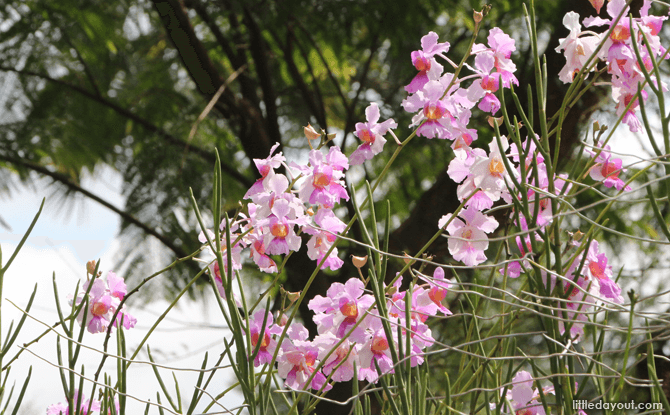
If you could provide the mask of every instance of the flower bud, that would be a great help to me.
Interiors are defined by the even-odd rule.
[[[284,327],[287,324],[288,320],[288,316],[282,312],[280,312],[281,314],[276,318],[276,322],[280,327]]]
[[[398,291],[397,287],[393,286],[391,286],[387,288],[386,293],[387,295],[392,296],[398,292]]]
[[[473,13],[473,18],[475,22],[476,23],[480,23],[483,19],[483,13],[475,10]]]
[[[501,126],[504,120],[504,117],[500,116],[502,117],[495,118],[497,117],[488,116],[487,119],[488,123],[493,129],[495,125]]]
[[[601,9],[604,4],[604,1],[606,0],[589,0],[589,1],[591,4],[596,10],[599,15]]]
[[[293,303],[299,299],[301,292],[294,292],[286,291],[287,297],[288,300],[292,303]]]
[[[600,125],[598,121],[594,121],[593,126],[593,131],[596,132],[600,131]]]
[[[311,125],[312,124],[308,124],[308,126],[304,127],[304,133],[308,140],[312,140],[320,138],[321,134],[317,132],[316,131]]]
[[[367,262],[368,256],[361,257],[352,255],[352,262],[354,266],[360,270]]]
[[[96,266],[96,261],[94,260],[89,260],[86,265],[87,273],[91,275],[94,275]]]

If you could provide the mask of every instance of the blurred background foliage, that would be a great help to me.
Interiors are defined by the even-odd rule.
[[[420,48],[420,38],[432,29],[452,45],[449,55],[457,62],[465,51],[473,29],[472,12],[483,8],[487,2],[477,0],[355,1],[329,0],[109,0],[5,0],[0,10],[0,186],[5,198],[18,186],[28,186],[41,178],[51,181],[65,206],[87,197],[106,204],[106,195],[95,195],[80,186],[81,177],[108,165],[122,176],[125,205],[115,209],[123,220],[119,234],[124,246],[117,269],[123,268],[131,285],[151,272],[156,260],[166,264],[199,248],[198,227],[190,204],[189,187],[209,220],[212,171],[216,148],[223,161],[226,211],[234,212],[241,197],[258,176],[252,158],[265,158],[276,141],[288,157],[304,158],[309,149],[301,128],[308,123],[338,135],[335,141],[350,155],[358,141],[351,133],[371,100],[380,103],[383,118],[392,117],[399,122],[398,137],[406,137],[411,116],[399,107],[406,94],[403,88],[415,74],[409,53]],[[387,180],[376,193],[376,208],[383,213],[388,199],[393,211],[391,252],[415,252],[435,233],[439,217],[456,209],[455,184],[445,174],[452,152],[447,141],[416,139],[399,155]],[[548,113],[553,115],[565,89],[556,75],[564,64],[564,57],[553,50],[568,32],[561,23],[566,11],[576,10],[583,18],[596,13],[587,0],[536,1],[541,52],[546,52],[549,76]],[[488,29],[498,26],[518,40],[515,59],[523,104],[527,87],[535,82],[521,0],[494,0],[477,42],[485,43]],[[585,138],[591,115],[607,97],[602,89],[589,91],[568,117],[560,149],[563,164],[573,163],[578,140]],[[303,255],[292,256],[282,279],[287,290],[299,291],[315,265]],[[649,236],[649,212],[642,209],[636,222],[627,219],[625,209],[613,209],[608,225],[618,231]],[[390,139],[383,154],[350,175],[354,187],[375,178],[392,152],[393,143]],[[200,266],[193,262],[169,272],[164,296],[179,291]],[[357,274],[348,262],[338,273],[321,273],[308,295],[324,294],[331,281],[343,281]],[[470,126],[478,130],[480,147],[488,144],[493,134],[483,113],[475,109]],[[199,115],[221,87],[223,92],[190,141],[188,136]],[[438,241],[430,251],[438,262],[450,262],[445,239]],[[364,252],[355,246],[342,244],[341,258]],[[578,198],[581,206],[596,200],[601,196],[587,191]],[[606,240],[617,250],[625,247],[617,238],[605,233]],[[344,218],[354,214],[351,204],[339,211]],[[352,235],[361,241],[359,227],[353,227]],[[195,298],[206,284],[200,284],[191,294]],[[460,278],[467,281],[478,277],[465,273]],[[259,275],[249,268],[243,275]],[[597,215],[598,207],[584,214]],[[446,319],[441,325],[459,324]],[[645,252],[658,256],[650,246]]]

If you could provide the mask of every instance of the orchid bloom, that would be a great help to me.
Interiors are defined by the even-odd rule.
[[[448,243],[449,251],[456,261],[461,261],[468,266],[475,266],[487,260],[484,252],[488,247],[488,237],[485,235],[494,231],[498,226],[498,222],[493,218],[485,215],[472,207],[464,208],[460,213],[458,217],[454,218],[448,226],[446,224],[453,214],[444,215],[437,224],[441,228],[447,226],[446,230],[450,235]]]
[[[431,31],[421,39],[422,50],[411,52],[412,63],[419,72],[405,88],[408,93],[414,93],[422,89],[427,82],[438,79],[443,71],[443,67],[435,60],[435,56],[442,56],[449,51],[450,44],[448,42],[438,43],[439,36],[434,32]]]
[[[364,142],[350,155],[350,165],[356,165],[361,164],[365,161],[373,158],[373,156],[381,152],[386,141],[383,136],[387,133],[389,129],[393,129],[397,127],[397,123],[392,119],[385,120],[381,123],[377,123],[380,117],[379,109],[376,103],[371,103],[366,109],[366,123],[357,123],[354,135]]]

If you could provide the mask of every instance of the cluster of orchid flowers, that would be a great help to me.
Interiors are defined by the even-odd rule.
[[[533,231],[543,231],[554,219],[551,198],[558,197],[571,190],[565,175],[553,175],[553,193],[549,191],[549,175],[542,155],[536,148],[537,136],[522,143],[520,148],[503,136],[489,144],[489,151],[470,147],[477,133],[466,128],[471,109],[479,99],[479,108],[494,115],[501,106],[494,94],[501,84],[505,87],[518,83],[514,76],[515,66],[509,58],[515,49],[514,40],[495,27],[488,34],[488,47],[476,44],[471,51],[475,56],[475,74],[455,81],[452,73],[442,74],[443,67],[436,61],[437,56],[451,63],[444,54],[449,48],[448,43],[438,43],[436,34],[432,32],[422,38],[422,51],[412,52],[412,61],[419,72],[406,89],[411,94],[402,104],[410,112],[422,110],[412,119],[419,135],[453,140],[454,157],[446,172],[458,184],[457,196],[464,206],[457,216],[446,214],[437,224],[448,233],[448,249],[454,259],[468,266],[476,266],[487,260],[485,253],[489,245],[488,234],[496,230],[499,222],[484,213],[501,199],[509,205],[513,198],[521,199],[521,194],[509,194],[514,187],[512,178],[528,186],[527,197],[530,212],[538,211],[536,218],[527,218],[520,212],[512,218],[526,236],[516,236],[520,257],[532,256],[529,223],[536,225]],[[604,253],[599,252],[597,241],[593,241],[585,254],[574,255],[564,277],[566,281],[567,309],[560,317],[568,321],[571,338],[576,342],[581,337],[588,309],[599,299],[622,305],[621,289],[612,278],[612,270]],[[627,24],[614,30],[610,40],[606,41],[600,56],[604,59],[622,52],[628,60],[615,60],[615,68],[609,65],[616,94],[628,97],[616,102],[619,115],[637,92],[637,83],[644,81],[628,37],[623,36],[623,29]],[[590,153],[593,157],[593,166],[589,171],[591,178],[617,190],[631,190],[619,176],[622,171],[622,160],[611,156],[610,147],[599,141]],[[591,32],[588,38],[581,38],[571,31],[571,37],[563,39],[559,49],[581,57],[585,53],[587,57],[580,61],[582,66],[601,39]],[[636,20],[642,27],[656,57],[664,52],[656,36],[665,17],[648,16],[649,2],[645,2],[641,19]],[[528,260],[511,261],[501,271],[514,279],[530,268]],[[607,10],[614,18],[623,8],[623,1],[612,0]],[[564,69],[562,79],[569,73],[573,76],[580,68],[577,60],[568,58],[569,70]],[[632,105],[623,121],[634,131],[635,109]],[[467,89],[461,87],[461,81],[471,77],[476,78]],[[556,283],[556,276],[550,275],[548,285],[552,290]],[[602,19],[591,18],[589,25],[604,24]],[[566,22],[574,20],[576,13],[566,15]],[[562,320],[559,327],[564,331],[565,325]],[[533,206],[537,199],[540,207]],[[641,44],[640,49],[648,50]]]
[[[464,206],[456,215],[446,214],[437,225],[448,233],[448,250],[455,260],[472,267],[487,260],[488,235],[496,230],[499,222],[484,213],[501,199],[508,204],[521,199],[511,179],[530,185],[526,195],[530,212],[537,212],[532,219],[517,211],[512,220],[526,235],[515,237],[520,259],[507,262],[501,272],[514,279],[531,268],[528,258],[533,256],[531,238],[541,239],[535,231],[544,232],[554,219],[551,200],[571,190],[563,175],[553,176],[553,195],[549,190],[549,174],[542,155],[536,147],[537,138],[529,138],[519,147],[503,135],[489,144],[489,150],[470,147],[477,138],[477,130],[468,127],[473,106],[494,116],[500,109],[497,89],[518,85],[511,56],[516,49],[514,40],[497,27],[490,30],[486,44],[473,45],[474,67],[465,65],[474,73],[462,78],[445,70],[440,61],[455,68],[459,67],[447,57],[449,42],[439,43],[437,33],[431,32],[421,39],[421,49],[411,53],[412,62],[418,73],[404,89],[410,94],[402,103],[404,110],[415,114],[411,122],[418,136],[451,140],[455,157],[446,171],[458,185],[457,196]],[[401,292],[401,276],[385,292],[386,316],[382,316],[364,282],[356,278],[331,285],[325,297],[317,296],[308,303],[319,334],[311,341],[306,327],[296,322],[286,329],[283,317],[276,324],[271,313],[259,308],[249,319],[250,356],[256,367],[276,362],[279,375],[291,389],[330,390],[332,383],[358,379],[376,383],[380,376],[395,370],[391,350],[411,346],[404,354],[413,367],[423,363],[425,349],[435,343],[426,319],[437,314],[452,315],[443,303],[450,285],[442,268],[437,267],[431,278],[420,274],[424,283]],[[324,269],[337,270],[344,264],[333,244],[347,226],[333,212],[342,199],[349,200],[344,175],[349,166],[363,163],[383,151],[387,133],[398,125],[392,118],[380,123],[380,108],[373,102],[366,110],[366,123],[357,123],[354,135],[363,142],[348,158],[337,145],[310,150],[307,164],[288,163],[275,143],[266,159],[253,159],[261,176],[246,193],[247,213],[233,218],[226,233],[226,222],[221,222],[223,273],[217,260],[208,265],[220,295],[226,297],[224,281],[230,259],[233,272],[242,269],[244,249],[249,248],[249,257],[263,272],[275,273],[280,270],[272,257],[298,251],[303,243],[301,234],[308,234],[307,255]],[[645,0],[639,19],[627,19],[624,0],[610,0],[606,8],[611,20],[591,16],[583,21],[587,27],[609,25],[612,29],[607,39],[591,31],[581,31],[578,14],[570,11],[563,20],[570,33],[555,50],[564,53],[568,62],[558,76],[564,82],[571,83],[600,43],[604,43],[595,58],[606,62],[618,113],[633,133],[642,127],[635,114],[639,97],[646,99],[646,92],[637,88],[647,80],[637,61],[634,42],[648,72],[652,72],[652,60],[666,54],[657,37],[667,17],[649,16],[651,0]],[[616,283],[606,255],[600,251],[598,242],[592,239],[584,252],[574,252],[563,276],[542,272],[546,288],[553,292],[560,278],[564,287],[559,326],[575,342],[582,338],[589,308],[603,300],[622,305],[621,287]],[[92,333],[105,332],[110,325],[134,328],[136,319],[118,306],[128,292],[123,279],[110,271],[105,279],[88,280],[70,304],[83,305],[76,319]],[[519,370],[506,397],[506,411],[512,413],[545,414],[530,373]],[[620,177],[622,160],[612,157],[609,146],[596,142],[590,177],[618,190],[631,190]],[[49,406],[47,415],[68,414],[68,406],[60,403]],[[100,410],[100,402],[82,401],[82,413]],[[203,244],[214,239],[214,233],[206,229],[198,238]],[[304,129],[309,141],[321,137],[310,125]],[[650,78],[656,88],[668,89],[651,74]],[[601,0],[590,0],[600,13]],[[391,334],[384,327],[383,318],[390,322]],[[624,17],[613,23],[622,11]],[[544,395],[554,391],[544,388]]]
[[[466,205],[456,218],[446,214],[437,224],[449,233],[449,251],[455,260],[463,262],[466,266],[475,266],[487,260],[484,253],[489,244],[487,234],[493,232],[498,226],[498,221],[482,213],[500,199],[511,202],[507,186],[505,167],[502,158],[509,147],[506,138],[502,138],[503,148],[499,148],[496,142],[491,143],[489,153],[482,149],[472,148],[471,144],[477,139],[477,131],[468,127],[472,109],[476,104],[479,109],[494,115],[500,110],[500,103],[495,94],[501,86],[509,88],[512,84],[519,85],[515,75],[516,67],[510,56],[516,49],[514,40],[499,28],[492,28],[487,39],[488,46],[481,44],[474,44],[470,52],[475,56],[474,68],[467,65],[474,73],[459,79],[451,72],[444,73],[444,67],[438,62],[439,58],[455,68],[457,67],[446,55],[450,46],[448,42],[438,43],[438,34],[431,32],[421,39],[422,49],[411,53],[412,63],[419,72],[405,89],[411,94],[402,102],[405,111],[416,112],[411,124],[418,127],[416,132],[419,136],[451,140],[455,156],[449,166],[448,173],[453,180],[460,184],[457,190],[458,199]],[[470,86],[465,87],[464,80],[471,80]]]
[[[511,175],[523,186],[527,185],[526,198],[531,217],[526,217],[523,212],[517,211],[511,213],[513,221],[524,234],[515,237],[521,259],[508,262],[499,272],[511,278],[517,278],[532,267],[528,259],[534,256],[531,239],[542,242],[541,233],[547,234],[556,214],[553,210],[552,199],[560,200],[573,186],[566,181],[566,175],[561,174],[553,176],[553,192],[550,191],[548,171],[543,155],[538,151],[534,140],[529,138],[518,147],[514,142],[509,146],[506,137],[500,136],[501,149],[496,140],[491,143],[489,156],[481,149],[472,150],[470,160],[457,154],[449,166],[448,173],[455,181],[462,182],[457,191],[459,199],[465,202],[465,207],[455,219],[451,214],[445,215],[437,225],[449,232],[449,248],[454,258],[469,266],[476,265],[487,260],[484,252],[488,246],[487,233],[493,232],[499,223],[479,210],[491,208],[497,200],[502,199],[509,204],[513,198],[521,201],[523,196],[514,189]],[[563,254],[573,254],[563,277],[541,271],[545,286],[552,293],[558,280],[562,278],[565,291],[561,296],[565,298],[560,307],[566,306],[564,311],[559,311],[559,329],[564,333],[567,320],[572,341],[577,342],[582,337],[584,324],[588,321],[587,314],[596,301],[607,301],[617,304],[624,304],[620,286],[613,280],[612,270],[605,253],[600,252],[598,242],[593,239],[588,247],[586,255],[568,250]],[[588,151],[592,155],[590,177],[609,188],[613,187],[619,190],[631,190],[619,176],[622,169],[622,160],[612,156],[609,146],[597,141],[593,151]],[[577,239],[572,239],[572,247],[581,246]],[[506,168],[505,163],[513,167],[509,172]]]
[[[77,315],[77,320],[80,325],[85,326],[90,333],[105,333],[110,326],[117,327],[120,323],[126,329],[134,328],[137,321],[135,317],[128,313],[124,304],[117,313],[120,304],[127,293],[127,288],[123,278],[110,270],[104,280],[98,276],[85,282],[75,299],[70,296],[69,304],[82,307]],[[88,262],[89,274],[93,274],[95,265]],[[87,302],[87,307],[82,306]],[[112,320],[116,313],[116,319]]]
[[[412,368],[424,362],[424,350],[435,342],[426,321],[428,317],[440,314],[447,316],[452,314],[443,303],[450,285],[444,277],[444,269],[437,267],[431,278],[423,276],[425,284],[415,285],[411,291],[400,291],[402,278],[398,278],[386,291],[385,303],[391,330],[390,337],[386,332],[373,295],[366,292],[364,283],[358,279],[349,279],[345,284],[333,283],[327,292],[327,296],[317,296],[308,303],[308,308],[315,313],[313,320],[316,325],[318,334],[313,340],[308,340],[308,330],[300,323],[294,323],[286,329],[286,335],[280,345],[278,340],[283,330],[281,317],[277,325],[271,314],[262,309],[255,312],[249,320],[249,332],[252,346],[250,352],[257,351],[253,357],[255,366],[271,363],[275,353],[279,376],[285,379],[285,386],[298,390],[308,387],[317,390],[328,390],[333,386],[326,381],[342,382],[352,380],[356,371],[357,379],[375,383],[382,374],[393,373],[394,362],[391,352],[407,345],[408,337],[411,349],[403,354],[410,360]]]
[[[639,97],[646,101],[648,93],[643,89],[638,91],[639,85],[646,85],[645,70],[654,87],[667,91],[667,86],[662,81],[660,86],[653,72],[653,61],[661,57],[668,58],[665,48],[661,46],[659,35],[664,21],[669,17],[649,15],[652,0],[645,0],[640,10],[640,18],[628,19],[629,10],[625,0],[609,0],[606,9],[610,19],[604,19],[597,16],[585,18],[583,22],[586,28],[604,26],[609,30],[604,33],[596,33],[590,30],[583,31],[579,21],[580,15],[571,11],[564,16],[563,25],[571,31],[567,38],[562,39],[555,51],[564,53],[567,61],[558,77],[565,83],[573,82],[575,75],[580,72],[601,43],[602,45],[595,58],[606,63],[608,73],[611,77],[612,98],[616,103],[617,114],[633,133],[641,130],[642,125],[636,115],[636,110],[639,105]],[[604,0],[590,0],[599,14]],[[644,68],[640,66],[636,52],[636,48],[640,55]],[[596,66],[591,64],[590,71],[596,71]],[[607,39],[603,37],[608,33]]]
[[[319,148],[309,152],[309,165],[299,165],[293,161],[289,166],[281,152],[274,154],[279,144],[274,144],[267,159],[253,159],[261,176],[244,195],[252,201],[247,204],[248,216],[243,214],[230,223],[230,237],[232,270],[242,269],[242,251],[248,247],[250,251],[249,256],[262,272],[273,273],[278,271],[277,264],[269,255],[286,255],[299,250],[302,244],[300,231],[313,236],[307,243],[308,255],[312,260],[323,261],[321,268],[339,269],[344,262],[337,256],[337,249],[333,249],[326,258],[326,254],[337,237],[347,226],[332,212],[341,199],[349,200],[344,181],[344,172],[349,166],[348,159],[337,146],[332,146],[326,155]],[[221,295],[225,297],[221,272],[215,260],[209,267]],[[214,232],[207,230],[208,236],[202,231],[198,239],[204,243],[214,238]],[[224,260],[224,272],[227,272],[227,244],[222,243],[221,249]],[[289,176],[274,171],[283,166]],[[225,242],[225,220],[221,225],[222,237]],[[298,191],[292,191],[295,182],[299,182]],[[298,176],[291,175],[291,168],[299,172]]]
[[[106,278],[102,279],[102,272],[96,273],[96,261],[88,261],[87,266],[87,274],[94,277],[86,280],[75,297],[70,293],[69,298],[69,306],[80,307],[76,319],[79,324],[93,334],[107,332],[110,326],[117,327],[121,326],[126,329],[134,328],[138,320],[128,312],[124,303],[119,310],[121,302],[127,294],[127,287],[124,279],[112,271],[108,271]],[[75,389],[73,400],[76,408],[72,413],[87,415],[101,410],[101,403],[95,399],[87,399]],[[67,403],[51,404],[47,409],[47,415],[68,415],[70,409]],[[120,412],[119,401],[115,400],[116,413]],[[108,413],[112,414],[111,408]]]
[[[93,399],[91,400],[87,399],[82,395],[80,399],[79,390],[75,390],[73,400],[75,408],[72,413],[79,415],[88,415],[101,411],[102,404],[97,400]],[[69,405],[66,403],[51,404],[47,409],[47,415],[69,415]],[[116,410],[116,414],[120,414],[120,405],[118,400],[114,400],[114,405]],[[112,410],[109,408],[108,414],[112,415]]]
[[[571,185],[567,183],[563,174],[553,177],[554,192],[549,192],[549,176],[542,154],[538,152],[534,140],[528,139],[519,148],[513,143],[509,145],[505,136],[501,136],[501,149],[496,141],[491,142],[489,156],[483,149],[473,149],[461,157],[458,151],[447,172],[454,181],[462,182],[457,191],[458,196],[465,206],[455,218],[450,214],[444,216],[438,223],[439,228],[445,228],[449,235],[448,247],[453,257],[468,266],[474,266],[486,261],[485,251],[488,247],[488,238],[486,234],[494,231],[498,225],[497,221],[480,211],[491,207],[499,198],[510,204],[513,198],[522,199],[520,193],[510,194],[510,189],[514,189],[510,175],[505,166],[504,157],[509,165],[514,167],[511,172],[515,179],[530,186],[527,191],[528,209],[532,216],[536,210],[537,216],[528,218],[521,212],[512,213],[512,218],[524,235],[515,237],[521,259],[508,262],[500,271],[512,279],[532,268],[527,258],[533,258],[531,237],[538,241],[544,241],[539,233],[547,233],[547,227],[555,220],[551,198],[559,198],[570,190]],[[598,241],[592,240],[585,256],[581,253],[573,256],[564,276],[543,273],[545,285],[552,292],[559,278],[563,280],[565,310],[559,312],[559,329],[564,332],[568,324],[571,338],[575,343],[582,337],[584,324],[588,321],[587,313],[596,302],[603,300],[622,305],[621,287],[613,280],[612,267],[608,265],[607,254],[599,252]],[[590,176],[607,187],[614,187],[618,190],[631,190],[618,175],[621,171],[622,161],[612,156],[609,147],[598,141],[599,149],[591,153],[593,157]],[[574,246],[580,246],[579,242],[573,241]],[[528,224],[534,224],[532,230]],[[535,207],[536,200],[539,206]]]
[[[242,213],[230,223],[231,262],[233,271],[242,269],[242,251],[248,247],[250,251],[249,256],[262,272],[278,273],[277,263],[269,255],[285,255],[299,250],[302,244],[301,232],[312,236],[306,244],[309,258],[321,264],[321,269],[338,270],[343,264],[336,247],[330,250],[338,236],[347,226],[333,212],[342,199],[349,201],[344,175],[350,165],[360,164],[381,152],[386,141],[383,136],[392,128],[398,127],[392,118],[378,124],[380,113],[377,104],[373,103],[366,109],[367,122],[356,124],[355,134],[363,142],[348,158],[337,145],[331,145],[326,154],[320,147],[309,152],[307,164],[287,163],[282,151],[274,154],[280,143],[273,146],[267,158],[253,160],[261,176],[246,193],[244,198],[251,200],[247,205],[248,216]],[[225,298],[222,274],[217,261],[209,264],[210,273],[214,276],[220,295]],[[203,244],[214,239],[214,232],[207,230],[199,234],[199,239]],[[308,140],[317,139],[322,136],[310,126],[304,128]],[[222,242],[221,247],[225,273],[227,273],[227,244]],[[225,242],[225,220],[219,225]],[[286,174],[275,171],[283,167]]]
[[[533,388],[533,382],[539,383],[539,381],[534,379],[530,373],[524,370],[521,370],[517,372],[512,380],[512,387],[508,389],[504,399],[505,404],[501,413],[505,414],[528,415],[546,415],[546,411],[541,399],[541,395],[545,397],[550,394],[554,395],[554,387],[550,385],[542,388],[542,394],[540,394],[539,388]],[[497,404],[491,402],[489,406],[491,410],[497,410]],[[576,415],[587,415],[581,408]],[[575,389],[578,386],[575,382]]]

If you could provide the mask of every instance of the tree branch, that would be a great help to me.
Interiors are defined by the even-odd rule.
[[[175,46],[191,78],[205,98],[209,101],[224,82],[212,62],[205,48],[197,37],[182,3],[178,0],[153,0],[154,5],[162,20],[167,33]],[[221,97],[223,101],[215,106],[220,112],[229,118],[233,117],[238,124],[241,143],[246,153],[249,158],[266,158],[273,143],[266,128],[266,123],[259,108],[243,97],[238,97],[228,88]]]
[[[26,70],[18,70],[13,68],[0,66],[0,71],[8,71],[23,75],[35,76],[46,80],[75,91],[98,103],[110,108],[119,114],[139,124],[149,131],[154,133],[164,138],[169,144],[178,146],[185,149],[187,142],[181,140],[128,110],[108,100],[101,96],[98,96],[80,87],[46,75]],[[222,162],[222,170],[245,186],[250,187],[253,183],[252,181],[240,173],[234,168]],[[189,145],[189,150],[198,155],[208,162],[213,164],[216,160],[215,155],[197,146]]]
[[[344,133],[342,148],[346,148],[346,143],[350,132],[353,132],[355,123],[355,119],[354,119],[356,107],[361,93],[365,88],[368,73],[374,56],[378,48],[378,31],[373,35],[370,50],[370,55],[364,65],[360,78],[358,79],[359,87],[354,98],[351,103],[347,116]]]
[[[177,246],[169,239],[159,233],[130,214],[116,207],[110,203],[96,195],[69,180],[67,176],[60,173],[50,171],[43,166],[23,160],[0,154],[0,159],[16,165],[21,166],[51,178],[63,184],[72,190],[78,192],[108,208],[128,222],[133,224],[141,229],[146,233],[155,237],[164,245],[169,249],[179,258],[185,257],[187,253]]]
[[[299,27],[300,27],[307,37],[319,56],[336,90],[342,101],[343,106],[347,112],[349,109],[349,104],[343,92],[339,83],[330,68],[330,66],[327,61],[313,36],[311,34],[300,22],[301,21],[296,20]]]
[[[301,75],[293,57],[293,46],[292,41],[293,37],[290,31],[287,34],[286,44],[283,46],[277,34],[273,31],[272,32],[273,36],[283,52],[284,60],[288,67],[289,72],[297,88],[300,92],[304,100],[307,104],[318,123],[322,128],[326,128],[326,121],[325,114],[323,111],[323,105],[319,106],[314,98],[312,93],[309,87]],[[307,67],[313,77],[313,74],[309,62],[307,62]],[[318,88],[317,82],[314,82],[315,88],[319,97]]]
[[[78,49],[64,31],[62,31],[67,43],[76,51],[77,58],[82,65],[85,73],[89,81],[97,96],[101,97],[102,95],[99,89],[92,72]]]
[[[260,29],[249,10],[245,6],[244,11],[244,21],[249,31],[250,45],[250,50],[255,66],[261,88],[266,109],[266,124],[270,138],[275,142],[281,142],[281,135],[278,122],[278,115],[276,101],[276,95],[272,80],[273,79],[268,66],[267,51],[266,45]]]
[[[186,0],[185,3],[188,7],[193,9],[208,27],[228,58],[235,71],[248,64],[246,57],[243,53],[238,53],[231,47],[230,43],[219,27],[209,14],[206,9],[205,5],[199,0]],[[256,86],[254,80],[245,73],[242,73],[239,78],[242,94],[250,100],[257,106],[259,99],[256,95]]]

